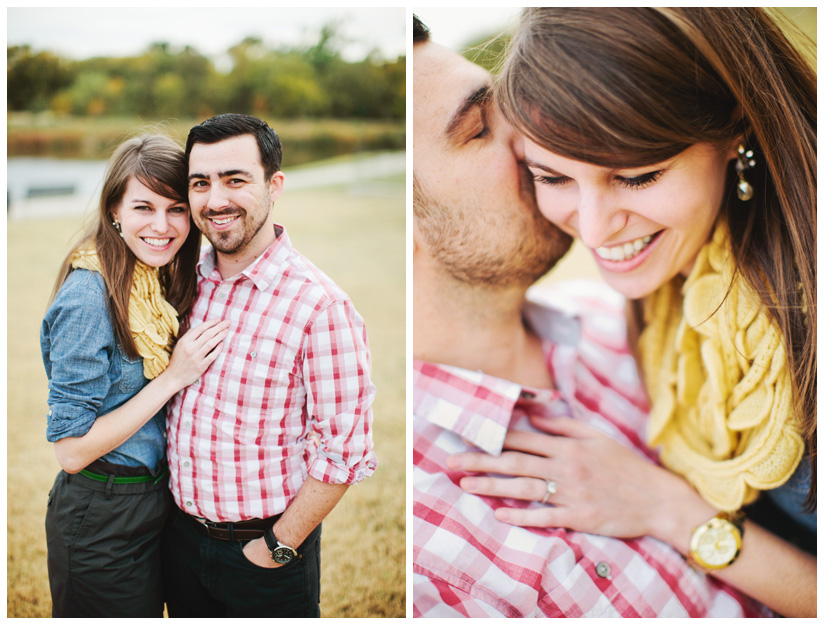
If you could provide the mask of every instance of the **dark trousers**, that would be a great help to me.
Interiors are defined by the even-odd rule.
[[[161,535],[169,512],[174,506],[165,479],[159,483],[113,484],[98,482],[79,474],[71,475],[60,471],[49,495],[46,519],[49,577],[54,617],[163,617],[163,602],[161,572]]]
[[[207,533],[206,528],[175,507],[169,518],[163,537],[163,559],[165,596],[169,617],[320,617],[320,545],[321,525],[317,527],[297,550],[299,554],[292,562],[279,568],[262,568],[250,562],[241,551],[248,541],[231,541],[212,538]]]

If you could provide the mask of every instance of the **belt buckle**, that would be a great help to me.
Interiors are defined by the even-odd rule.
[[[205,528],[210,529],[214,528],[216,523],[204,518],[192,515],[189,516],[197,522],[203,525]]]

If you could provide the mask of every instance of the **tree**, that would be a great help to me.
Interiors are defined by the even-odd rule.
[[[10,110],[45,110],[51,98],[62,89],[70,85],[75,80],[75,71],[73,64],[46,51],[35,53],[27,46],[12,46],[7,49],[7,78],[8,106]]]

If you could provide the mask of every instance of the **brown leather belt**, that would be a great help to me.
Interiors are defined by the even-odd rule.
[[[275,516],[265,519],[255,519],[236,522],[215,522],[202,518],[187,514],[188,517],[205,528],[209,536],[216,539],[230,541],[242,541],[255,539],[263,537],[265,529],[274,525],[280,515]]]

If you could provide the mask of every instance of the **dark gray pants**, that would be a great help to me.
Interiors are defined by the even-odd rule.
[[[175,507],[169,518],[163,541],[164,582],[166,586],[166,600],[169,617],[281,617],[320,618],[320,524],[297,549],[300,556],[281,568],[265,568],[252,564],[243,553],[244,541],[230,541],[211,538],[203,526]]]
[[[58,475],[49,496],[46,523],[48,554],[48,567],[54,617],[163,617],[163,594],[160,545],[162,529],[172,505],[166,477],[158,483],[111,484],[95,481],[79,474],[70,475],[62,471]]]

